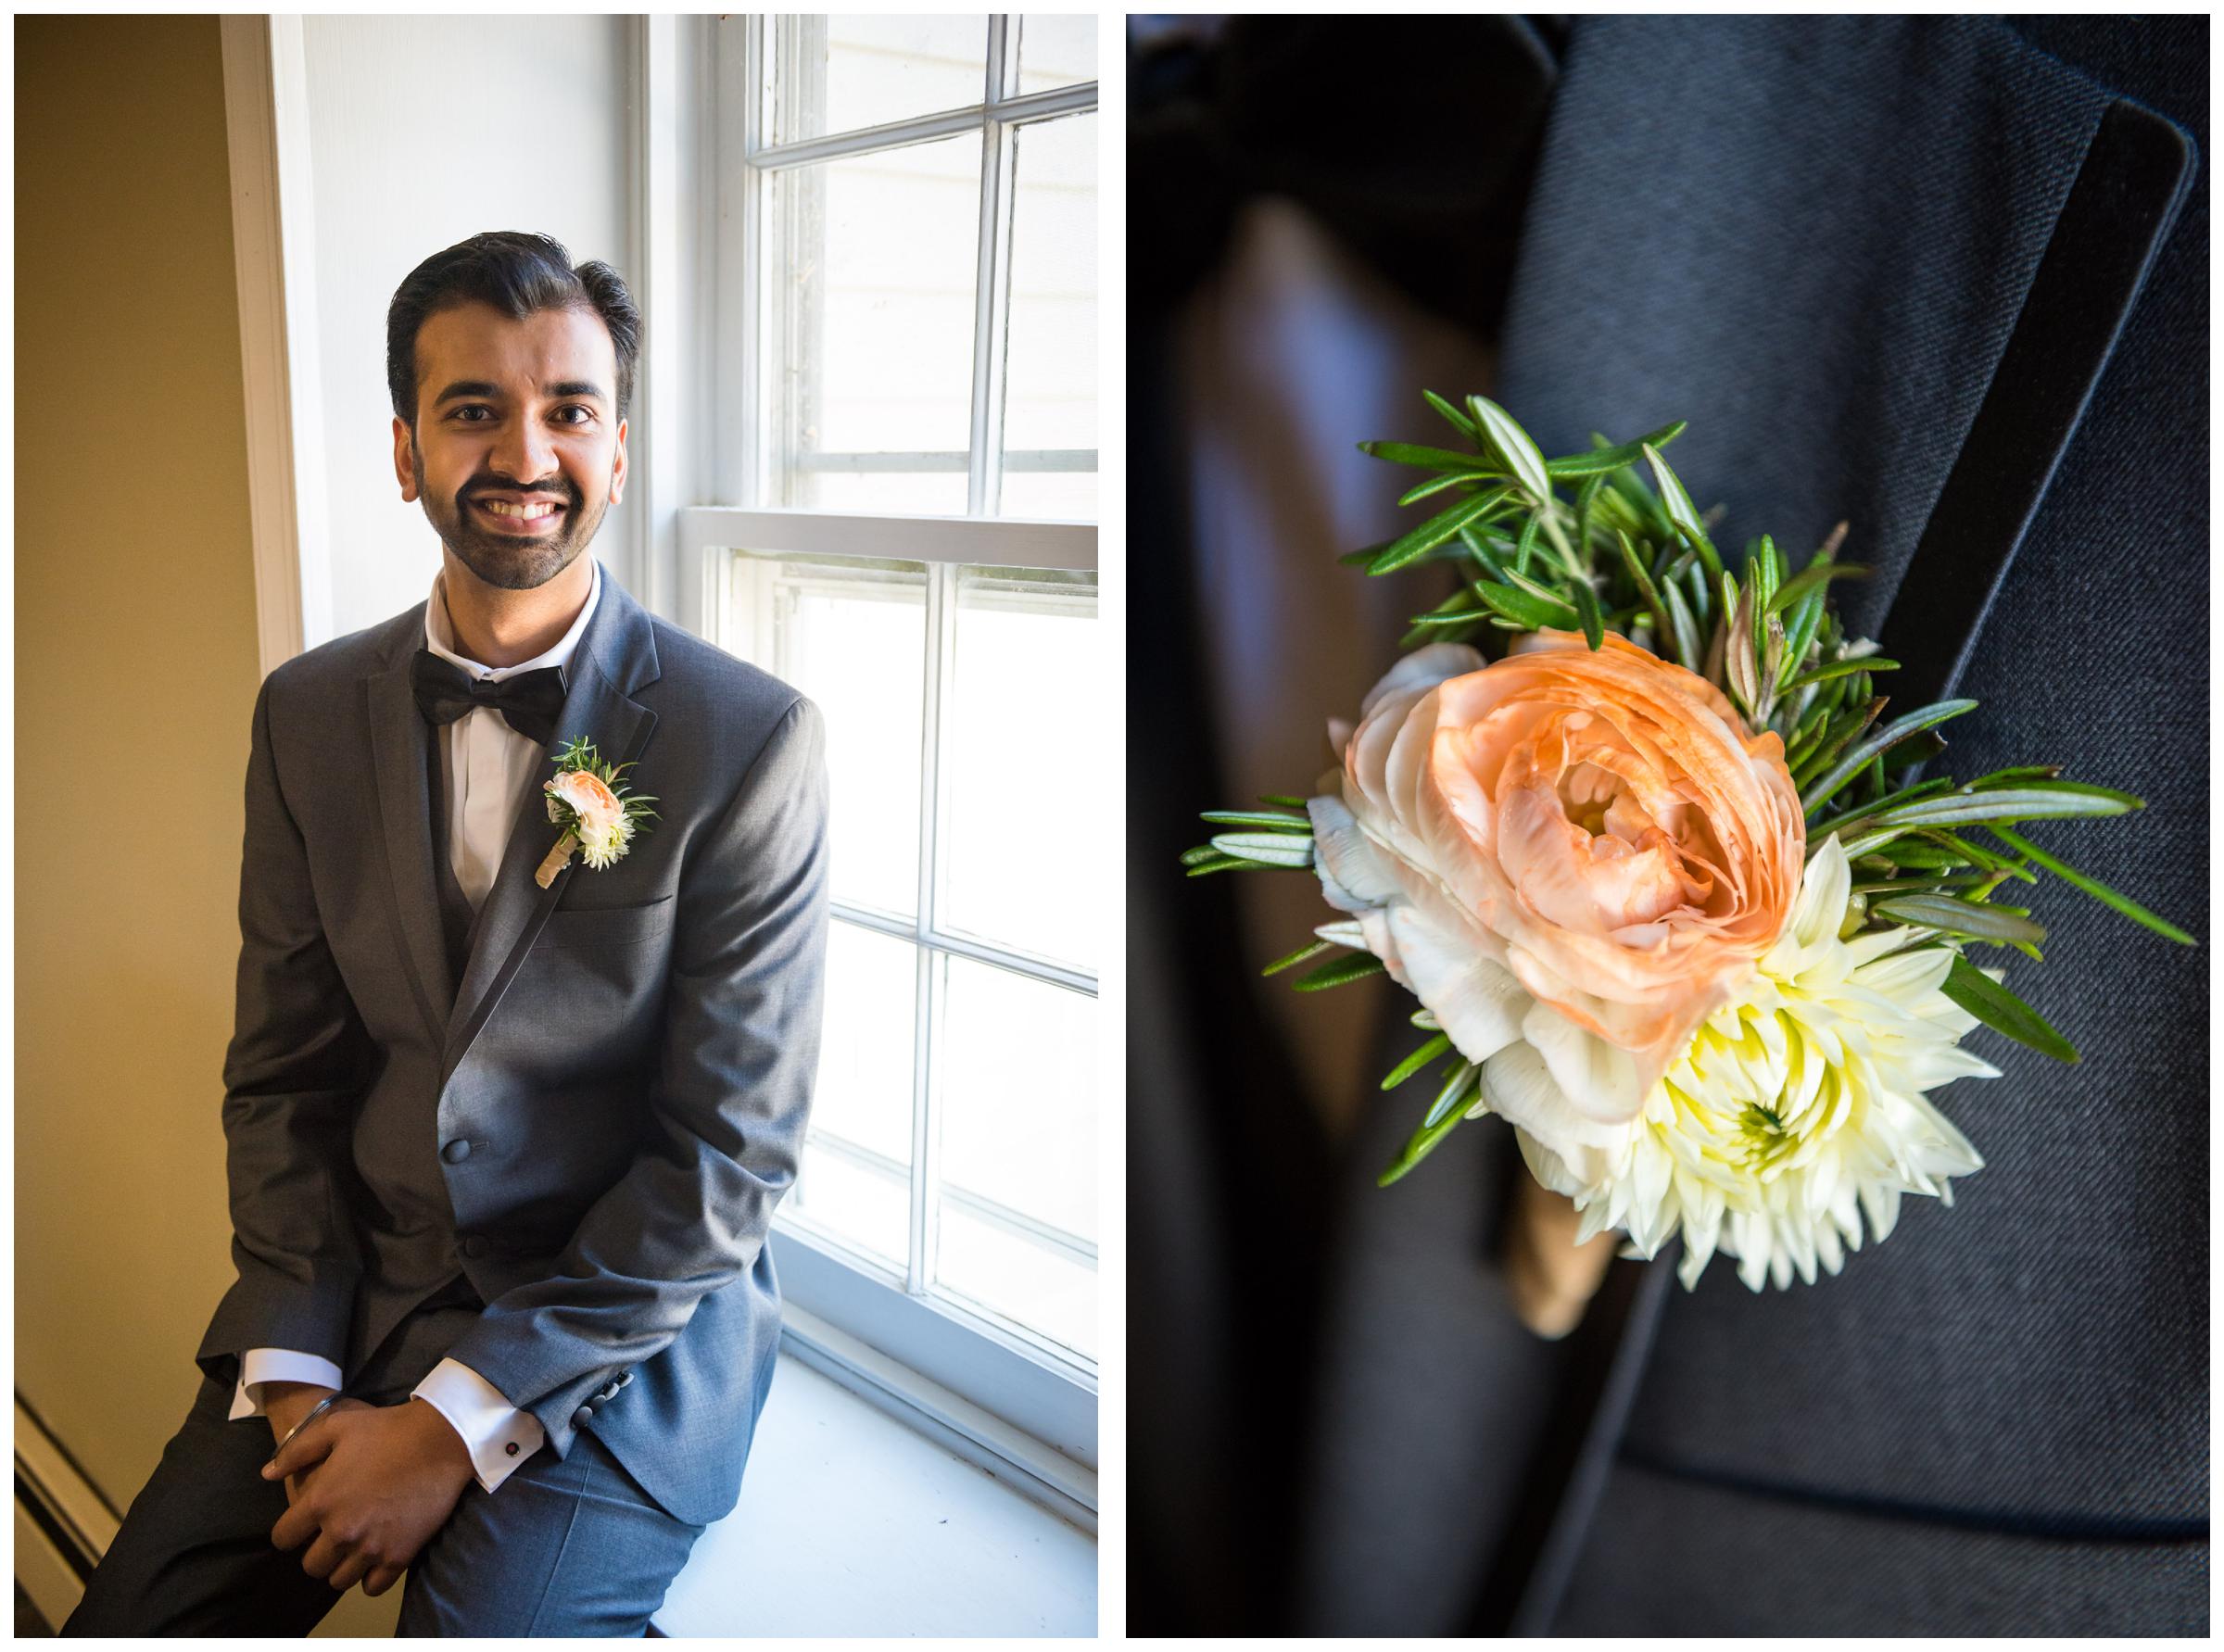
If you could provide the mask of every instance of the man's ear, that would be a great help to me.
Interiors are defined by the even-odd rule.
[[[617,427],[617,436],[609,502],[615,504],[621,502],[623,487],[628,473],[628,462],[626,444],[628,422],[622,418]]]
[[[403,502],[415,502],[417,498],[411,452],[412,439],[410,428],[398,416],[393,420],[396,473]]]

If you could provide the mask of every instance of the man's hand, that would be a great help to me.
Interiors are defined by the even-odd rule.
[[[309,1543],[302,1568],[341,1592],[361,1581],[366,1595],[376,1595],[391,1586],[449,1514],[474,1474],[469,1453],[454,1428],[431,1405],[414,1399],[384,1408],[343,1402],[293,1439],[261,1470],[267,1479],[317,1470],[271,1531],[274,1546],[289,1551]]]
[[[284,1440],[317,1404],[335,1391],[320,1384],[275,1380],[261,1385],[265,1415],[272,1426],[274,1446]],[[289,1505],[298,1498],[306,1476],[302,1474],[287,1474],[284,1483]],[[335,1402],[332,1411],[367,1407],[366,1402],[349,1397]]]

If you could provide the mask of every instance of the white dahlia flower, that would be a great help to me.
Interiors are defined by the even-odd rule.
[[[1910,947],[1919,932],[1900,928],[1840,939],[1851,879],[1841,846],[1833,836],[1808,864],[1792,919],[1740,993],[1712,1012],[1648,1097],[1642,1115],[1611,1133],[1594,1128],[1549,1143],[1517,1125],[1517,1139],[1533,1173],[1584,1211],[1583,1240],[1609,1228],[1625,1229],[1636,1250],[1649,1257],[1680,1230],[1686,1246],[1678,1275],[1689,1289],[1716,1251],[1738,1259],[1738,1276],[1750,1290],[1839,1270],[1846,1250],[1860,1248],[1864,1212],[1872,1242],[1891,1232],[1902,1192],[1933,1195],[1951,1204],[1950,1178],[1981,1169],[1982,1157],[1923,1093],[1962,1077],[1998,1078],[1998,1069],[1956,1044],[1978,1023],[1940,991],[1954,955],[1941,945]],[[1484,1097],[1472,1111],[1543,1117],[1523,1089],[1551,1080],[1527,1045],[1485,1062]]]

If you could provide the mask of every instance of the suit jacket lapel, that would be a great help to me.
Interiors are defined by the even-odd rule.
[[[2186,187],[2185,153],[2098,86],[1990,19],[1716,19],[1713,27],[1634,17],[1582,19],[1572,40],[1526,220],[1496,393],[1552,452],[1576,449],[1598,421],[1617,441],[1676,417],[1693,422],[1671,457],[1700,503],[1729,506],[1720,538],[1732,547],[1765,530],[1800,561],[1841,517],[1853,524],[1845,558],[1872,569],[1871,579],[1839,589],[1850,629],[1890,637],[1915,694],[1950,684]],[[1511,1591],[1516,1632],[1548,1633],[1581,1553],[1667,1305],[1674,1249],[1649,1265],[1642,1289],[1609,1288],[1592,1355],[1610,1374],[1555,1465],[1550,1521]],[[1658,90],[1677,83],[1710,86],[1703,116]]]
[[[544,922],[579,870],[576,856],[544,890],[534,878],[537,868],[560,835],[536,795],[521,806],[477,923],[471,951],[448,1024],[442,1072],[443,1085],[467,1053],[513,977]],[[576,738],[592,740],[602,761],[617,763],[637,761],[654,727],[655,714],[630,696],[659,675],[650,618],[605,570],[600,601],[573,657],[564,708],[546,752],[551,775],[554,751]]]
[[[398,623],[388,665],[364,679],[380,833],[391,908],[411,987],[436,1048],[444,1045],[453,990],[438,908],[427,767],[430,731],[415,701],[410,665],[423,634],[424,605],[421,604]]]
[[[1898,704],[1910,709],[1952,694],[1987,616],[2157,255],[2191,190],[2193,170],[2190,139],[2167,120],[2127,100],[2117,100],[2104,114],[2062,210],[1993,378],[1893,598],[1879,637],[1883,654],[1902,663],[1889,684]]]

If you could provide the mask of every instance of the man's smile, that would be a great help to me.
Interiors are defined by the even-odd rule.
[[[511,534],[534,534],[553,528],[562,517],[565,507],[558,502],[543,498],[520,502],[482,496],[469,501],[497,531]]]

